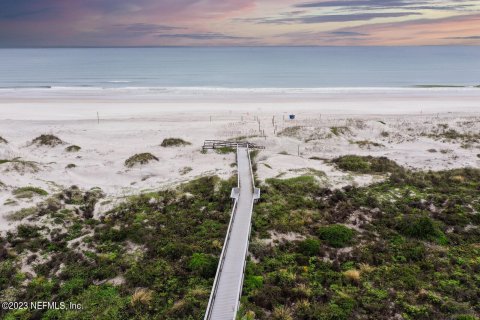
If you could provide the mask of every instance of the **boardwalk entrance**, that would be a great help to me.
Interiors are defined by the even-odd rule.
[[[251,221],[254,202],[259,197],[260,193],[259,189],[255,188],[254,183],[248,147],[243,147],[237,146],[238,189],[231,193],[235,197],[235,201],[224,245],[222,251],[210,298],[205,316],[205,320],[234,320],[239,307],[239,302],[242,291],[244,272],[251,228]]]

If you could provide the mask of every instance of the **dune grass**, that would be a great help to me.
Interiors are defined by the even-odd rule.
[[[15,189],[12,193],[16,198],[31,198],[36,195],[40,196],[44,196],[48,195],[48,192],[40,188],[31,186],[26,186],[28,187],[23,187]]]
[[[54,147],[60,145],[65,143],[61,140],[61,139],[54,135],[50,134],[42,134],[31,141],[31,145],[44,146]]]
[[[191,145],[191,143],[180,138],[166,138],[162,141],[161,146],[164,147],[177,147]]]
[[[80,147],[76,145],[72,145],[68,146],[65,150],[67,152],[77,152],[81,150],[81,147]]]
[[[157,161],[158,163],[159,159],[157,157],[150,153],[139,153],[141,154],[136,154],[126,160],[125,161],[124,163],[126,167],[131,168],[137,165],[144,165],[149,163],[153,161]]]

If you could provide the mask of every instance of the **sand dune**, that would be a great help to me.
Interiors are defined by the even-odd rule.
[[[415,169],[430,169],[437,170],[460,167],[480,167],[480,141],[476,138],[480,131],[480,90],[430,90],[414,89],[420,91],[402,91],[401,95],[397,91],[339,92],[288,92],[283,100],[281,92],[254,93],[252,98],[245,92],[203,92],[203,97],[185,96],[169,93],[169,97],[159,96],[156,102],[153,95],[138,100],[129,94],[123,102],[100,95],[89,99],[68,96],[68,92],[60,94],[60,98],[46,95],[34,102],[13,93],[0,95],[0,136],[7,140],[8,144],[0,143],[0,160],[9,160],[0,165],[0,230],[10,229],[14,225],[5,219],[8,214],[33,205],[43,199],[39,194],[21,199],[12,194],[16,189],[27,186],[40,187],[51,194],[72,185],[87,189],[99,186],[108,196],[104,205],[108,206],[130,194],[167,187],[198,176],[215,174],[225,178],[235,173],[233,154],[201,153],[201,145],[205,139],[235,139],[242,136],[267,147],[257,156],[258,177],[262,180],[272,177],[290,177],[305,174],[315,174],[321,182],[330,187],[339,187],[349,184],[363,185],[379,180],[383,177],[352,175],[338,170],[327,161],[344,154],[386,156],[402,165]],[[124,166],[129,156],[147,151],[160,160],[131,168]],[[54,146],[30,145],[31,141],[42,134],[53,134],[65,143]],[[189,141],[191,145],[167,148],[159,145],[167,137],[177,137]],[[453,139],[444,136],[450,129],[461,135]],[[65,149],[73,144],[82,148],[77,152],[69,152]],[[288,120],[288,114],[296,114],[296,120]]]

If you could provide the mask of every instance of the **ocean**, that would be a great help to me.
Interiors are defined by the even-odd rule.
[[[152,48],[53,48],[31,49],[0,49],[0,88],[48,88],[79,87],[108,88],[160,88],[183,87],[228,88],[325,88],[376,87],[455,86],[480,86],[480,46],[426,46],[422,47],[174,47]]]

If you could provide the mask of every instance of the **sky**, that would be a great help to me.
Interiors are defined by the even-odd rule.
[[[314,0],[310,1],[300,0],[0,0],[0,47],[115,46],[248,46],[276,45],[297,46],[305,45],[332,46],[458,45],[480,45],[480,0]]]

